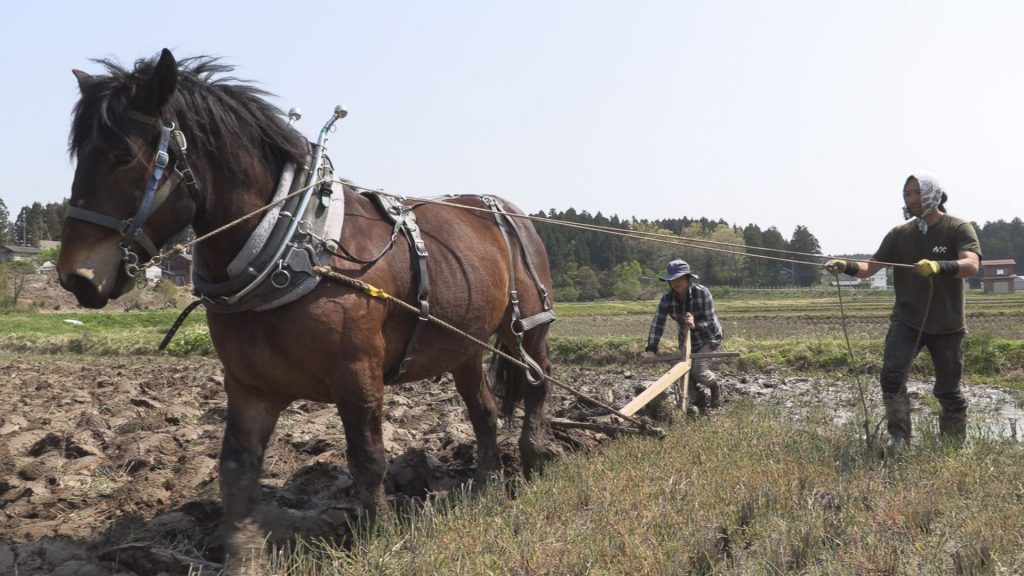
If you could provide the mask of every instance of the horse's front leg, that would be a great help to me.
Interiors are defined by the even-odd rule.
[[[385,505],[382,481],[387,471],[387,461],[384,448],[382,428],[383,410],[383,377],[379,362],[363,360],[352,366],[354,372],[346,376],[335,391],[335,402],[344,427],[347,443],[346,454],[353,481],[354,495],[372,520],[378,510]]]
[[[279,416],[287,404],[272,402],[251,393],[239,385],[229,374],[224,378],[228,401],[226,426],[221,450],[219,482],[222,501],[224,508],[221,527],[221,535],[225,544],[225,552],[232,555],[251,553],[246,543],[239,540],[239,529],[251,516],[259,501],[260,495],[259,483],[266,447]],[[262,540],[262,535],[256,535],[255,539]],[[253,542],[257,549],[260,542]]]

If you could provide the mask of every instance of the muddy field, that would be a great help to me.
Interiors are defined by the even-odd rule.
[[[2,392],[7,407],[0,417],[0,564],[1,574],[186,574],[203,566],[203,573],[216,573],[217,550],[210,547],[219,512],[216,468],[225,407],[220,364],[212,359],[153,357],[64,357],[15,358],[2,364]],[[332,406],[299,401],[282,416],[267,453],[260,519],[278,541],[293,535],[337,537],[344,534],[347,515],[352,508],[340,420]],[[386,485],[390,500],[398,505],[431,493],[445,494],[470,478],[474,459],[472,433],[462,404],[450,381],[393,386],[386,398],[385,442],[391,465]],[[828,405],[835,421],[858,417],[851,383],[816,379],[734,374],[727,365],[719,366],[726,377],[725,409],[744,396],[772,403],[799,419],[815,406]],[[597,370],[561,366],[556,377],[601,400],[622,406],[668,365],[607,367]],[[1003,390],[968,387],[975,417],[985,413],[989,431],[1012,435],[1011,421],[1019,415],[1019,401]],[[563,452],[589,449],[610,438],[594,431],[554,431],[555,440]],[[594,413],[565,392],[556,392],[549,408],[552,416],[581,420]],[[501,434],[506,472],[518,472],[514,432]],[[920,402],[928,391],[926,383],[911,384],[920,414],[930,411]]]
[[[188,573],[189,565],[215,567],[205,558],[218,556],[209,547],[219,513],[216,467],[225,410],[221,368],[216,359],[149,357],[112,358],[85,356],[16,358],[2,364],[2,396],[11,400],[0,421],[0,574],[28,574]],[[334,537],[345,534],[347,513],[353,509],[340,420],[333,406],[299,401],[283,414],[267,452],[261,520],[278,541],[295,534]],[[472,475],[474,447],[471,428],[453,384],[447,380],[391,387],[386,400],[385,444],[391,464],[386,490],[395,504],[455,489]],[[625,404],[638,380],[633,374],[576,374],[569,378],[586,382],[589,392],[606,401]],[[556,430],[554,439],[563,451],[587,449],[607,439],[602,433]],[[517,474],[516,431],[502,432],[503,457],[507,474]],[[563,394],[552,401],[552,415],[578,418],[587,410]]]
[[[220,513],[217,466],[225,409],[221,367],[216,359],[151,355],[116,357],[84,355],[0,357],[0,394],[5,400],[0,416],[0,574],[129,575],[217,573],[219,553],[212,538]],[[259,519],[276,543],[295,535],[344,539],[348,516],[353,509],[341,424],[333,405],[298,401],[282,415],[267,452]],[[449,379],[391,387],[386,396],[384,436],[390,466],[385,488],[397,510],[430,494],[445,497],[472,477],[474,442],[464,406]],[[852,380],[737,373],[725,360],[717,367],[724,380],[724,411],[745,397],[772,405],[794,419],[825,416],[838,423],[861,418]],[[556,362],[556,378],[613,407],[623,405],[670,366],[633,363],[589,369]],[[967,384],[974,433],[1015,436],[1023,398],[1017,393]],[[554,330],[579,336],[646,332],[648,317],[631,316],[610,318],[565,318]],[[552,418],[609,423],[611,417],[556,388],[547,410]],[[77,308],[51,277],[34,276],[28,300],[44,311]],[[585,451],[611,439],[597,431],[552,429],[552,440],[562,453]],[[502,428],[501,443],[506,473],[518,474],[516,423]],[[926,426],[935,424],[928,402],[929,382],[910,383],[917,412]],[[129,305],[140,308],[175,307],[155,293],[143,293]],[[880,414],[874,377],[864,378],[874,414]],[[673,433],[686,433],[678,411]],[[765,330],[779,331],[779,322],[766,321]],[[863,330],[875,331],[877,322],[864,322]]]

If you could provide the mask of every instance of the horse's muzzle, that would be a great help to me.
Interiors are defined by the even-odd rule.
[[[62,275],[60,281],[62,287],[73,294],[76,298],[81,306],[93,309],[99,309],[104,307],[109,301],[109,296],[102,294],[98,287],[90,280],[84,276],[76,273],[72,273],[66,277]]]

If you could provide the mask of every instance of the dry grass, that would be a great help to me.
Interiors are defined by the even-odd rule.
[[[1024,476],[1020,445],[1000,439],[973,437],[969,449],[958,451],[928,435],[909,452],[894,462],[866,453],[855,429],[830,427],[826,414],[795,425],[784,415],[745,402],[712,420],[676,425],[664,441],[633,437],[612,443],[596,454],[575,456],[558,463],[542,478],[523,486],[513,501],[496,491],[480,499],[451,498],[434,504],[412,522],[387,521],[370,537],[359,538],[350,553],[325,545],[305,545],[297,552],[273,556],[273,574],[1012,574],[1024,570]]]

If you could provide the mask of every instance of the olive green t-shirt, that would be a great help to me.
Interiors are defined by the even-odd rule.
[[[965,329],[964,308],[965,284],[964,279],[941,275],[932,275],[933,289],[930,305],[928,301],[929,279],[921,276],[911,268],[895,267],[893,271],[895,299],[892,317],[916,329],[920,329],[929,334],[946,334],[958,332]],[[921,233],[914,219],[892,229],[885,237],[873,258],[883,262],[915,264],[922,259],[937,260],[958,260],[960,251],[970,251],[983,256],[975,228],[968,222],[945,213],[935,224],[929,225],[927,233]]]

